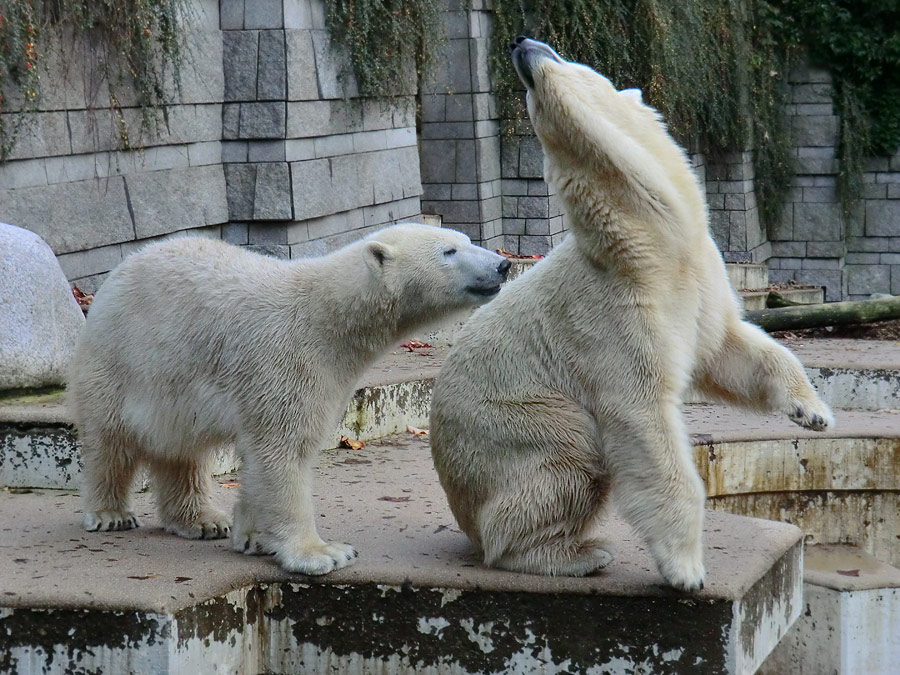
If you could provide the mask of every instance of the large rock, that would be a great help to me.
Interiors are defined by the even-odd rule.
[[[38,235],[19,227],[0,223],[0,390],[49,386],[63,383],[78,332],[85,319],[52,250]]]

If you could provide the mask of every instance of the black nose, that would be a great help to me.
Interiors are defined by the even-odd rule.
[[[511,264],[508,259],[504,259],[498,266],[497,270],[501,276],[505,279],[507,277]]]
[[[527,37],[520,35],[515,38],[513,42],[509,44],[509,49],[511,53],[517,46],[527,39]]]

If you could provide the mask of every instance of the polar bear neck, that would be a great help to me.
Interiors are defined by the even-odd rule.
[[[292,282],[284,286],[288,292],[282,296],[282,302],[291,314],[296,334],[312,333],[319,337],[323,350],[337,349],[343,352],[347,362],[360,362],[362,369],[391,345],[401,334],[401,316],[399,298],[376,279],[362,260],[361,245],[347,247],[320,258],[301,260],[292,263]]]

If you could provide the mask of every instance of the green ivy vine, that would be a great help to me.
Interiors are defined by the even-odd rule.
[[[841,117],[839,190],[846,209],[858,197],[865,157],[874,154],[892,154],[900,143],[900,28],[900,4],[895,0],[873,0],[863,3],[840,0],[683,0],[676,3],[663,0],[493,0],[494,20],[492,71],[504,118],[515,121],[523,117],[520,86],[507,57],[507,44],[521,32],[549,42],[566,58],[588,64],[608,76],[618,88],[640,87],[649,103],[661,111],[674,137],[709,154],[755,149],[756,186],[762,221],[770,226],[777,221],[793,172],[793,149],[784,108],[787,101],[787,75],[800,54],[805,52],[812,63],[833,73],[836,111]]]
[[[326,0],[326,21],[332,41],[344,47],[349,55],[348,65],[356,77],[360,93],[365,96],[388,97],[401,92],[415,93],[416,88],[428,74],[443,42],[444,33],[439,14],[444,4],[438,0]]]
[[[155,128],[164,115],[167,101],[166,83],[170,81],[180,87],[180,67],[187,47],[182,29],[183,21],[191,12],[190,0],[0,0],[0,146],[0,159],[5,159],[14,145],[18,131],[26,116],[6,113],[27,113],[40,109],[42,89],[41,73],[46,71],[46,57],[52,49],[63,50],[72,43],[67,37],[83,41],[94,53],[99,69],[97,75],[105,80],[109,91],[109,101],[97,101],[96,107],[109,107],[119,114],[120,144],[126,149],[131,146],[127,127],[118,102],[126,90],[136,93],[141,113],[141,127]],[[58,57],[64,64],[71,56],[61,52]]]

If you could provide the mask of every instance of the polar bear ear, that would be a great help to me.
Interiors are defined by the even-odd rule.
[[[628,89],[620,90],[618,93],[625,96],[631,98],[637,102],[643,104],[642,95],[642,91],[637,88],[632,88]]]
[[[394,256],[393,251],[388,245],[378,241],[370,241],[366,243],[364,250],[364,257],[367,264],[376,274],[382,270],[386,262],[392,260]]]

